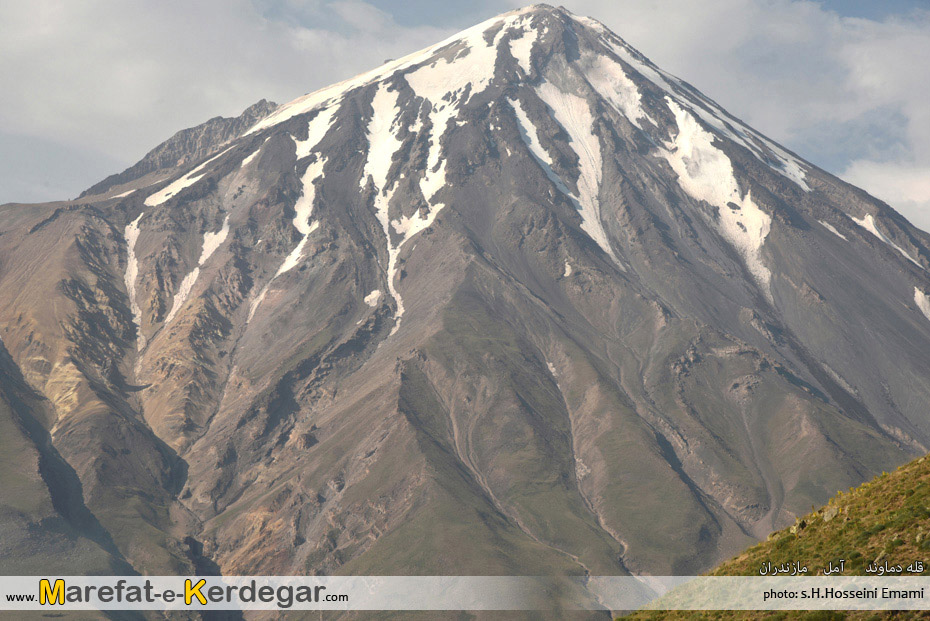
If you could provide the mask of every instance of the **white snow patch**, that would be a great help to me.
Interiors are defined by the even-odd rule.
[[[756,139],[764,143],[767,148],[781,161],[781,168],[780,172],[791,180],[806,192],[810,192],[811,189],[806,182],[806,169],[799,159],[788,153],[778,145],[750,128],[746,127],[746,130],[752,133]]]
[[[275,279],[298,265],[310,236],[319,227],[319,222],[310,222],[315,198],[315,180],[324,176],[325,157],[318,153],[316,161],[309,164],[301,179],[302,191],[294,206],[295,214],[293,225],[303,236],[300,242],[285,259],[269,282],[265,285],[257,297],[251,302],[247,322],[251,320]],[[311,122],[308,131],[310,139],[298,142],[297,151],[299,159],[303,151],[308,156],[325,135],[331,122],[334,110],[320,112]],[[316,143],[310,145],[311,139],[317,139]]]
[[[418,135],[421,130],[423,126],[423,120],[419,114],[418,115],[413,125],[409,127],[409,133],[413,135]],[[405,174],[401,173],[401,178],[403,178]]]
[[[314,183],[317,178],[323,179],[324,175],[324,167],[326,162],[326,158],[319,155],[317,160],[308,166],[304,174],[301,179],[302,191],[294,205],[295,215],[293,222],[294,227],[303,235],[306,236],[310,234],[313,228],[310,223],[310,218],[312,214],[315,195],[315,187]]]
[[[452,64],[443,60],[430,67],[424,67],[412,74],[411,86],[418,90],[417,95],[430,100],[432,108],[429,114],[432,126],[430,147],[427,159],[426,171],[420,181],[420,187],[429,206],[413,215],[390,220],[389,208],[395,189],[387,179],[394,156],[403,143],[398,137],[403,129],[397,122],[401,112],[397,105],[398,93],[391,91],[385,83],[380,85],[372,100],[373,113],[367,128],[369,151],[360,184],[363,188],[370,179],[373,185],[375,214],[383,229],[388,253],[386,276],[388,291],[396,302],[395,323],[391,335],[399,329],[405,308],[403,300],[395,284],[398,257],[403,246],[421,231],[430,226],[443,207],[442,203],[433,203],[431,199],[439,189],[445,185],[445,161],[440,159],[440,140],[448,123],[454,116],[461,101],[452,96],[451,101],[443,101],[443,93],[458,72],[448,72],[446,68]],[[401,238],[396,244],[392,242],[391,228]],[[421,122],[417,119],[412,130],[420,130]],[[483,29],[477,35],[482,47],[484,43],[480,36]]]
[[[562,91],[550,83],[543,83],[535,89],[541,99],[552,109],[555,119],[569,135],[569,145],[579,158],[579,176],[577,181],[578,195],[569,194],[575,203],[582,220],[581,228],[606,252],[621,269],[625,270],[611,247],[601,220],[599,195],[603,165],[598,137],[593,133],[594,119],[589,106],[583,98]]]
[[[635,56],[625,44],[602,37],[602,42],[617,56],[629,65],[641,75],[661,88],[669,94],[677,98],[679,96],[670,84],[670,81],[678,81],[673,76],[649,65],[642,59]]]
[[[742,197],[729,158],[713,145],[714,136],[702,128],[695,117],[672,100],[667,98],[670,110],[674,113],[679,133],[662,154],[679,177],[679,184],[688,195],[718,208],[718,218],[716,225],[722,236],[730,242],[743,258],[747,267],[762,288],[765,295],[771,300],[770,284],[771,274],[762,259],[761,248],[770,230],[771,217],[752,202],[749,191]],[[713,222],[713,218],[707,215],[708,219]]]
[[[269,116],[260,121],[246,132],[247,135],[275,125],[285,121],[295,116],[309,112],[323,105],[331,105],[336,103],[352,90],[388,77],[396,72],[422,61],[442,44],[435,45],[402,58],[385,64],[380,67],[347,80],[340,82],[303,96],[287,104],[281,106]]]
[[[300,262],[305,247],[309,240],[310,235],[318,228],[319,222],[310,222],[315,194],[315,179],[324,177],[323,169],[326,162],[326,158],[319,156],[316,162],[309,165],[301,180],[303,190],[294,207],[295,215],[292,225],[303,235],[302,239],[281,265],[272,280],[294,268]]]
[[[563,278],[565,278],[569,277],[572,273],[573,269],[571,265],[568,261],[567,262],[566,260],[564,269]]]
[[[420,182],[421,191],[425,199],[430,202],[435,193],[445,185],[445,160],[440,161],[441,147],[441,139],[445,132],[449,120],[455,116],[458,108],[454,104],[444,103],[438,108],[434,107],[429,114],[432,124],[429,152],[427,158],[426,168]]]
[[[656,125],[655,121],[648,116],[641,104],[641,94],[633,81],[628,77],[621,64],[614,61],[605,55],[593,54],[589,52],[582,57],[582,62],[585,67],[584,73],[587,80],[594,90],[632,123],[636,127],[641,129],[640,119],[645,119]]]
[[[182,279],[174,298],[172,306],[164,321],[164,325],[170,323],[182,307],[188,298],[192,289],[198,278],[201,268],[215,251],[220,247],[227,237],[229,232],[229,215],[227,215],[220,230],[216,232],[208,232],[204,234],[201,254],[196,267]]]
[[[135,253],[135,248],[140,232],[140,221],[145,213],[140,213],[138,217],[126,227],[124,235],[127,245],[127,265],[124,278],[133,318],[137,333],[137,350],[141,351],[144,347],[146,341],[142,331],[142,313],[138,302],[135,284],[139,273],[138,259]]]
[[[193,286],[199,276],[200,270],[199,266],[195,268],[183,278],[174,297],[172,307],[165,319],[164,324],[166,325],[172,321],[188,297]]]
[[[391,61],[379,67],[344,81],[305,95],[281,106],[268,116],[258,122],[244,134],[247,135],[275,125],[295,116],[309,112],[323,105],[334,103],[353,90],[380,80],[384,80],[400,71],[429,60],[437,51],[459,41],[470,43],[477,40],[484,44],[481,37],[485,31],[498,24],[504,23],[506,26],[530,8],[523,9],[490,19],[440,42],[399,59]],[[477,62],[471,63],[473,57],[467,64],[480,64]]]
[[[247,322],[253,318],[255,313],[265,298],[274,281],[283,274],[289,271],[298,265],[303,256],[304,249],[309,240],[310,235],[319,227],[319,222],[316,221],[306,227],[306,231],[298,244],[288,255],[284,260],[274,275],[270,280],[262,289],[257,297],[251,302]]]
[[[244,168],[254,160],[261,150],[261,147],[259,147],[251,154],[242,160],[240,167]]]
[[[711,101],[705,98],[697,96],[684,88],[676,77],[650,65],[645,59],[635,56],[625,44],[602,27],[596,27],[602,34],[601,41],[617,56],[641,75],[663,90],[680,105],[685,107],[720,134],[746,148],[760,161],[792,181],[808,193],[810,189],[806,182],[806,168],[797,158],[728,114]],[[672,82],[679,86],[673,88]],[[575,20],[584,23],[581,18]],[[759,145],[766,147],[764,151]]]
[[[511,53],[526,74],[531,73],[531,54],[538,35],[538,30],[531,28],[523,30],[521,35],[510,39],[509,45]]]
[[[861,220],[851,216],[850,217],[855,223],[869,231],[883,242],[896,250],[905,257],[919,267],[924,268],[915,259],[911,257],[909,253],[899,246],[878,228],[874,218],[872,214],[866,214]]]
[[[385,185],[392,157],[400,144],[393,127],[398,115],[396,109],[397,93],[389,93],[386,84],[381,84],[372,103],[374,111],[368,130],[370,148],[362,182],[370,176],[375,186],[375,209],[385,233],[389,253],[388,288],[397,303],[394,331],[398,330],[403,312],[403,303],[394,286],[397,256],[404,243],[432,223],[444,205],[432,202],[434,195],[446,184],[445,161],[441,159],[441,143],[447,127],[470,97],[484,90],[493,78],[500,41],[514,21],[529,9],[523,9],[484,22],[430,47],[349,80],[307,95],[281,107],[251,128],[247,134],[272,126],[294,116],[327,106],[311,123],[319,119],[327,127],[332,115],[333,103],[351,90],[388,77],[404,69],[427,62],[440,49],[459,43],[460,48],[451,59],[439,58],[403,76],[418,98],[429,100],[431,132],[426,170],[420,181],[420,188],[430,207],[429,212],[389,222],[388,207],[393,191]],[[490,44],[485,41],[484,34],[489,28],[500,25],[501,29]],[[404,237],[397,245],[391,244],[390,224]],[[325,132],[317,134],[311,129],[307,144],[322,137]],[[312,150],[298,144],[298,157]],[[411,130],[417,134],[422,127],[419,117]]]
[[[371,307],[376,307],[381,299],[382,294],[380,290],[374,290],[364,297],[364,302]]]
[[[417,96],[430,102],[429,118],[431,123],[430,147],[427,158],[426,170],[420,184],[425,199],[432,204],[432,197],[446,184],[445,173],[445,160],[441,160],[441,144],[449,123],[470,98],[483,91],[493,78],[498,52],[498,44],[517,15],[511,14],[503,19],[491,20],[463,32],[451,41],[460,43],[462,49],[451,59],[440,58],[405,75],[404,78]],[[491,43],[485,42],[484,35],[489,26],[504,23]]]
[[[419,211],[411,217],[403,216],[399,219],[394,219],[391,223],[395,232],[401,236],[406,241],[431,225],[439,210],[433,209],[428,214],[424,215]]]
[[[596,20],[590,17],[581,15],[570,14],[569,15],[575,22],[599,32],[609,32],[603,24]]]
[[[930,320],[930,296],[923,292],[919,288],[915,287],[914,294],[915,303],[923,314]]]
[[[309,240],[310,234],[318,228],[320,222],[314,222],[308,226],[304,236],[292,252],[288,256],[279,268],[275,276],[275,278],[287,272],[298,265],[303,255],[304,248]]]
[[[322,140],[328,131],[333,121],[335,114],[338,110],[338,106],[331,106],[321,110],[308,124],[308,138],[305,140],[299,140],[292,137],[295,143],[297,160],[307,157]]]
[[[398,329],[404,309],[403,302],[395,286],[396,265],[402,241],[395,246],[391,240],[389,221],[389,207],[394,191],[387,183],[387,176],[395,153],[402,143],[395,135],[394,124],[400,112],[397,106],[398,93],[389,91],[387,85],[381,84],[372,101],[373,113],[367,128],[367,136],[369,144],[368,154],[360,184],[364,186],[369,178],[373,184],[375,215],[383,229],[388,253],[388,264],[386,269],[388,291],[396,302],[395,323],[392,334]]]
[[[298,265],[303,255],[304,249],[309,240],[310,235],[318,228],[319,222],[310,223],[315,192],[314,180],[318,177],[322,177],[322,171],[326,160],[320,155],[318,160],[309,166],[302,179],[303,188],[302,193],[295,204],[295,216],[293,224],[303,236],[301,240],[285,259],[269,282],[265,285],[259,294],[251,303],[247,322],[251,320],[260,305],[265,298],[273,282],[280,276]]]
[[[255,313],[265,298],[270,287],[271,282],[275,279],[273,278],[261,291],[258,296],[254,299],[250,305],[249,314],[248,313],[247,323],[252,319]]]
[[[523,109],[519,101],[515,100],[508,100],[513,109],[521,131],[521,136],[532,154],[550,181],[566,196],[571,200],[577,210],[581,213],[583,208],[577,196],[572,193],[552,168],[552,160],[549,154],[540,143],[537,130]],[[601,245],[617,264],[620,269],[625,271],[624,267],[617,260],[609,246]],[[582,229],[590,234],[584,226],[584,220],[585,214],[582,213],[583,223]],[[579,180],[578,186],[581,187],[581,180]]]
[[[225,218],[220,230],[214,233],[207,232],[204,236],[202,251],[199,261],[199,265],[203,265],[216,250],[220,247],[227,237],[230,229],[229,224],[229,214]]]
[[[403,300],[395,285],[399,253],[404,244],[420,231],[430,225],[442,207],[433,209],[423,218],[419,212],[411,218],[405,216],[390,223],[389,206],[395,189],[386,181],[393,157],[403,142],[397,138],[397,133],[401,128],[395,126],[400,113],[397,103],[398,93],[389,91],[387,85],[381,84],[372,101],[373,113],[367,128],[369,147],[368,155],[360,184],[364,186],[369,178],[373,184],[375,214],[384,231],[388,256],[386,272],[388,291],[396,302],[395,323],[391,335],[399,329],[404,311]],[[402,238],[397,244],[392,243],[391,225]],[[420,182],[422,190],[425,179]],[[432,196],[424,190],[426,197]]]
[[[818,223],[819,223],[826,228],[826,229],[844,240],[849,241],[842,233],[840,233],[837,229],[827,222],[818,219]]]
[[[547,366],[550,373],[553,377],[557,377],[558,375],[556,367],[550,362],[547,361]]]
[[[255,315],[255,312],[265,299],[265,296],[268,295],[268,290],[271,286],[271,283],[275,281],[273,277],[262,289],[258,295],[249,306],[249,316],[246,320],[246,323],[250,322]]]
[[[811,188],[807,185],[805,168],[799,160],[771,141],[751,128],[739,122],[710,100],[703,99],[695,105],[683,102],[705,122],[713,127],[723,135],[748,149],[755,157],[795,183],[806,192],[810,192]],[[760,144],[768,150],[767,155],[759,145]],[[776,160],[776,165],[772,165],[771,159]]]
[[[200,173],[206,166],[233,148],[231,146],[198,166],[177,180],[145,199],[144,204],[151,207],[160,205],[186,188],[191,186],[202,178],[207,173]]]
[[[247,131],[246,135],[274,126],[295,116],[309,112],[324,105],[332,107],[351,91],[375,81],[383,79],[400,70],[423,60],[422,55],[431,51],[432,47],[412,54],[405,57],[385,64],[380,67],[347,80],[329,86],[301,97],[281,106],[270,115],[257,123]]]
[[[560,186],[560,190],[569,195],[570,193],[567,188],[551,168],[552,164],[552,160],[549,154],[540,143],[537,130],[523,109],[521,103],[517,100],[510,99],[509,102],[515,113],[516,118],[521,131],[521,136],[533,155],[543,166],[544,171],[553,183]]]
[[[111,199],[123,198],[136,191],[135,189],[130,189],[132,190],[129,190],[111,197]]]
[[[271,136],[268,136],[258,148],[251,154],[244,159],[241,163],[240,168],[245,168],[259,153],[263,147],[265,143],[267,143]]]
[[[394,123],[401,112],[397,105],[398,95],[396,91],[390,91],[387,85],[381,84],[376,92],[371,102],[373,113],[367,128],[367,135],[369,143],[368,155],[363,174],[360,180],[360,184],[363,188],[369,176],[377,189],[381,190],[385,189],[388,174],[392,164],[394,155],[402,145],[402,141],[395,135]]]

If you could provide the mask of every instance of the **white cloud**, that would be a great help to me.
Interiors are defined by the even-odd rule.
[[[59,143],[65,148],[101,152],[127,165],[176,131],[218,115],[235,115],[262,97],[282,102],[379,65],[386,57],[401,56],[452,34],[449,30],[430,27],[401,27],[389,15],[362,2],[267,2],[263,5],[242,0],[208,0],[201,2],[140,2],[109,0],[79,2],[31,1],[0,3],[0,131]],[[0,201],[15,199],[3,192]]]

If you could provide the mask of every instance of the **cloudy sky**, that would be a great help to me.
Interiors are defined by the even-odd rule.
[[[505,0],[476,0],[467,4],[438,0],[150,0],[88,0],[82,1],[2,0],[0,14],[0,203],[69,198],[108,174],[122,170],[174,132],[218,115],[232,116],[261,98],[284,102],[430,44],[476,22],[524,3]],[[813,162],[884,199],[917,224],[930,231],[930,0],[561,0],[569,10],[599,19],[663,68],[695,85],[738,117]]]

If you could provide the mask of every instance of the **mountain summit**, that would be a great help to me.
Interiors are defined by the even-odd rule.
[[[247,127],[227,122],[152,152],[171,154],[69,202],[0,208],[0,420],[5,476],[0,511],[8,573],[52,566],[75,573],[129,569],[150,574],[217,572],[232,574],[664,574],[698,572],[845,489],[926,450],[930,442],[930,238],[878,200],[807,163],[739,121],[685,82],[662,71],[598,22],[541,4],[497,17],[417,53],[276,108]]]

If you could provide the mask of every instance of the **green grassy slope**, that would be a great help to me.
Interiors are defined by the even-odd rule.
[[[841,559],[846,560],[843,575],[867,575],[866,568],[872,563],[907,566],[916,561],[923,561],[925,574],[930,573],[930,456],[917,459],[890,473],[885,473],[859,487],[838,494],[823,507],[800,518],[791,527],[772,533],[767,539],[714,569],[709,575],[724,576],[742,575],[758,576],[763,562],[771,562],[774,566],[799,560],[809,568],[809,575],[823,575],[823,568],[832,562],[836,566]],[[896,619],[930,618],[927,613],[757,612],[639,612],[627,618],[640,619]]]
[[[924,457],[903,466],[891,473],[885,473],[855,489],[837,495],[824,507],[797,520],[795,525],[770,535],[766,541],[756,545],[714,570],[711,575],[758,575],[762,563],[770,560],[773,564],[793,560],[800,560],[808,565],[811,575],[821,575],[828,563],[846,559],[844,575],[865,575],[867,566],[873,562],[906,567],[913,561],[925,561],[925,573],[930,573],[930,503],[930,458]]]

